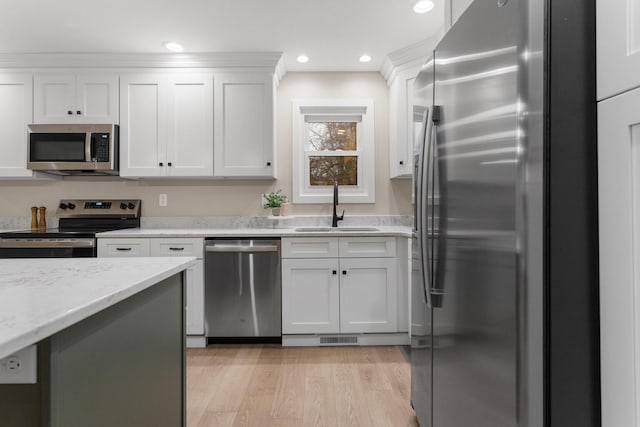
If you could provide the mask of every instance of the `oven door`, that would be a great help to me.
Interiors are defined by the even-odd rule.
[[[84,239],[0,239],[0,258],[65,258],[88,257],[96,257],[96,246],[95,239],[90,238]]]

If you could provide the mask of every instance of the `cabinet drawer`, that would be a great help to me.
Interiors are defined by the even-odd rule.
[[[338,238],[331,238],[302,237],[298,238],[282,238],[282,258],[334,258],[338,257]]]
[[[203,238],[154,238],[150,240],[150,252],[151,256],[194,256],[197,258],[203,258]]]
[[[350,258],[355,257],[359,258],[368,257],[396,257],[396,237],[386,237],[382,236],[378,237],[367,237],[350,237],[340,238],[339,243],[339,256],[343,258],[347,257]]]
[[[149,244],[149,239],[132,239],[126,238],[124,239],[98,239],[98,252],[97,250],[98,257],[141,257],[150,255]]]

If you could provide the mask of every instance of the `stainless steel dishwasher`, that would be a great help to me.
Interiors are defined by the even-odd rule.
[[[205,240],[205,333],[211,342],[226,341],[236,338],[247,340],[252,336],[256,340],[279,341],[281,336],[281,282],[280,239],[264,239],[256,238],[239,240],[217,238]]]

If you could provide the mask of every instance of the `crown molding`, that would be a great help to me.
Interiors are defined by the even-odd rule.
[[[416,67],[420,67],[432,54],[434,48],[438,41],[438,37],[433,37],[421,41],[390,53],[385,59],[379,71],[390,86],[400,72]]]
[[[108,68],[231,68],[235,67],[250,68],[267,68],[277,72],[281,79],[284,74],[281,52],[211,52],[207,53],[98,53],[28,53],[0,54],[0,68],[66,68],[75,67]]]

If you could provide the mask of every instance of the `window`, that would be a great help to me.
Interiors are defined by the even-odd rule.
[[[331,203],[333,182],[337,182],[340,187],[340,203],[375,203],[374,172],[373,100],[295,100],[293,104],[293,202],[298,203]]]

